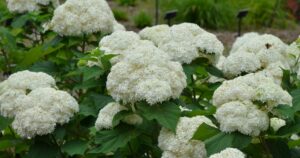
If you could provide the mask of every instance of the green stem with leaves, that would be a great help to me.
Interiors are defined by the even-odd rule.
[[[11,66],[8,55],[4,49],[1,49],[1,51],[3,55],[5,63],[6,68],[6,72],[11,72],[11,68],[10,64]]]
[[[266,158],[272,158],[272,155],[268,146],[263,136],[259,136],[259,139],[266,153]]]

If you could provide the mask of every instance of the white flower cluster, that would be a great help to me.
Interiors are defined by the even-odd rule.
[[[151,27],[148,27],[140,31],[140,35],[142,39],[150,40],[160,49],[167,53],[173,61],[177,61],[181,63],[191,63],[195,59],[199,57],[206,57],[210,59],[215,63],[223,53],[224,47],[222,43],[218,40],[216,36],[204,30],[195,24],[189,23],[181,23],[183,24],[174,25],[170,27],[166,25],[159,25]]]
[[[49,4],[51,1],[53,5],[56,6],[59,4],[58,0],[6,0],[7,4],[7,6],[10,12],[14,12],[21,13],[27,12],[36,11],[40,9],[40,5],[49,5]]]
[[[282,127],[286,125],[286,121],[282,119],[274,117],[270,119],[270,126],[274,129],[272,130],[277,131]]]
[[[205,158],[206,156],[206,152],[205,145],[202,141],[196,140],[191,140],[191,139],[199,126],[203,123],[205,123],[213,127],[215,127],[215,125],[207,118],[203,116],[197,116],[191,118],[185,117],[181,117],[177,125],[176,132],[176,134],[175,134],[167,129],[163,128],[160,132],[158,139],[158,145],[163,151],[163,153],[162,158]]]
[[[229,55],[223,62],[220,67],[223,71],[226,76],[232,78],[242,74],[247,73],[256,72],[262,69],[268,69],[272,65],[273,68],[275,68],[274,63],[277,63],[276,66],[279,70],[281,68],[290,69],[290,64],[289,58],[290,54],[288,52],[288,46],[284,43],[278,38],[272,35],[267,34],[261,35],[254,33],[248,33],[241,37],[239,37],[233,45],[233,47]]]
[[[216,118],[220,124],[221,130],[227,132],[239,131],[244,134],[249,135],[255,136],[259,135],[260,131],[268,130],[269,120],[267,114],[270,111],[276,106],[280,104],[284,104],[292,106],[292,98],[287,91],[283,90],[280,86],[273,81],[273,79],[267,76],[263,73],[252,73],[247,75],[236,78],[232,80],[224,81],[220,87],[214,92],[213,99],[213,104],[218,107],[216,114]],[[261,109],[257,108],[260,107]]]
[[[55,9],[53,18],[49,23],[44,26],[46,30],[50,29],[62,35],[69,36],[78,36],[84,34],[88,34],[96,32],[110,33],[117,30],[123,30],[124,28],[122,25],[117,23],[109,6],[105,0],[67,0],[66,2]]]
[[[113,120],[115,115],[121,111],[125,110],[129,110],[124,106],[123,106],[118,103],[113,102],[108,104],[103,108],[101,109],[98,115],[98,117],[96,121],[95,126],[97,130],[108,129],[114,128],[113,127]],[[143,121],[143,120],[139,115],[135,114],[131,114],[122,119],[122,121],[128,124],[135,125],[141,124]]]
[[[211,155],[209,158],[244,158],[246,157],[244,153],[237,149],[233,148],[227,148],[225,149],[219,153]]]
[[[140,44],[141,42],[139,35],[132,31],[115,31],[117,32],[113,32],[111,35],[103,37],[100,42],[99,45],[100,50],[104,51],[105,54],[118,54],[118,56],[113,58],[111,61],[112,64],[114,64],[118,62],[122,59],[123,59],[125,54],[136,46]]]
[[[70,95],[66,92],[54,89],[55,85],[55,80],[50,76],[44,73],[39,73],[27,71],[22,71],[11,75],[9,78],[0,84],[0,114],[6,117],[14,118],[12,126],[15,130],[20,136],[29,138],[38,135],[42,135],[47,134],[53,132],[57,123],[62,124],[68,122],[71,117],[73,117],[74,113],[79,111],[79,107],[77,101]]]
[[[144,41],[137,45],[136,45],[126,52],[123,59],[112,67],[111,71],[108,76],[106,85],[109,92],[116,101],[123,101],[123,103],[133,103],[139,101],[147,101],[151,105],[165,101],[174,98],[174,99],[179,97],[182,91],[186,86],[186,77],[183,71],[181,64],[177,62],[170,61],[167,55],[159,49],[153,45],[153,43],[149,41]]]

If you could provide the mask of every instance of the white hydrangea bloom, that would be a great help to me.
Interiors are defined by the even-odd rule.
[[[256,54],[262,50],[270,49],[272,53],[273,52],[285,53],[286,49],[287,49],[287,45],[281,41],[278,37],[268,34],[262,34],[264,35],[254,36],[248,36],[250,37],[247,41],[243,41],[246,43],[242,43],[238,46],[237,47],[235,51],[231,51],[231,53],[237,53],[235,52],[245,51],[247,52]]]
[[[213,104],[218,107],[228,102],[235,101],[242,101],[246,100],[251,101],[259,101],[265,103],[268,109],[271,110],[275,106],[279,104],[286,104],[292,106],[292,97],[277,84],[275,82],[273,78],[269,73],[263,72],[254,73],[243,76],[238,77],[232,80],[224,81],[220,87],[214,92],[213,97]]]
[[[275,130],[273,131],[277,131],[282,127],[286,125],[286,121],[282,119],[274,117],[270,119],[270,126]]]
[[[237,149],[233,148],[227,148],[225,149],[219,153],[211,155],[209,158],[244,158],[246,157],[244,153]]]
[[[190,158],[202,158],[206,157],[206,152],[205,145],[203,142],[196,140],[191,140],[191,139],[199,126],[203,123],[205,123],[211,126],[215,127],[215,125],[207,118],[203,116],[198,116],[190,118],[186,117],[181,117],[177,125],[176,132],[176,134],[164,128],[160,131],[160,134],[158,138],[158,146],[164,151],[163,156],[167,158],[170,157],[174,156],[174,158],[183,158],[181,157]]]
[[[113,126],[113,119],[116,114],[121,111],[126,110],[127,110],[127,108],[123,106],[118,103],[113,102],[106,105],[106,106],[101,109],[98,115],[98,117],[96,121],[95,126],[97,130],[108,129],[112,128]]]
[[[178,98],[186,85],[186,77],[183,71],[182,67],[179,63],[170,61],[167,55],[163,52],[150,43],[147,42],[140,45],[135,46],[134,48],[127,52],[123,60],[119,62],[112,67],[111,71],[108,76],[106,85],[108,90],[114,99],[118,101],[122,101],[125,103],[131,103],[144,100],[151,104],[159,103],[172,98]]]
[[[121,120],[124,122],[131,125],[139,125],[143,123],[143,118],[137,114],[131,114],[126,116]]]
[[[71,95],[66,92],[58,90],[56,90],[52,88],[40,88],[35,90],[28,94],[28,97],[34,98],[36,101],[38,106],[39,106],[44,110],[51,114],[57,123],[62,124],[69,122],[70,118],[73,117],[74,113],[78,112],[79,110],[79,106],[77,102]]]
[[[221,86],[217,89],[216,90],[213,95],[213,105],[217,106],[218,107],[228,102],[239,100],[241,101],[246,100],[252,100],[255,94],[255,90],[251,85],[250,87],[247,83],[236,81],[238,82],[234,82],[237,80],[231,80],[229,81],[224,81]]]
[[[256,100],[267,104],[271,110],[274,106],[276,106],[280,104],[284,104],[292,106],[292,98],[288,92],[283,90],[280,86],[272,82],[264,82],[259,84],[256,90],[255,96],[254,100]]]
[[[135,33],[131,31],[117,31],[108,36],[103,37],[100,42],[99,45],[100,50],[104,51],[105,54],[118,54],[118,56],[113,58],[111,62],[114,64],[120,61],[123,57],[125,53],[131,49],[140,42],[140,37]]]
[[[115,20],[113,23],[113,32],[118,31],[125,31],[126,30],[125,26],[120,23],[119,23]]]
[[[3,116],[11,118],[15,117],[16,113],[21,109],[20,103],[17,99],[21,97],[24,97],[28,91],[43,87],[54,87],[55,85],[55,79],[50,76],[44,73],[40,72],[32,72],[25,70],[27,71],[23,71],[17,72],[11,75],[8,79],[1,83],[0,90],[0,112]]]
[[[227,103],[226,103],[217,109],[216,114],[216,118],[220,124],[220,129],[224,132],[231,132],[238,131],[246,135],[254,136],[258,136],[262,130],[263,131],[264,131],[268,129],[269,125],[269,120],[268,115],[264,112],[260,110],[253,104],[249,101],[235,101]]]
[[[33,90],[37,88],[49,87],[53,87],[55,86],[55,82],[54,78],[47,74],[42,72],[33,72],[26,70],[24,71],[20,71],[13,74],[7,79],[7,83],[10,88],[12,89],[29,90]]]
[[[144,29],[139,33],[142,39],[146,39],[152,41],[158,48],[163,50],[170,56],[171,60],[180,62],[181,63],[191,63],[191,61],[200,56],[209,58],[213,60],[213,62],[217,61],[222,54],[224,48],[222,43],[216,38],[216,36],[207,32],[195,24],[189,23],[181,23],[183,24],[174,25],[170,27],[166,25],[159,25],[151,27],[148,27]],[[199,50],[202,52],[199,55]],[[210,56],[214,54],[216,56]]]
[[[252,40],[252,39],[257,37],[260,36],[258,33],[254,32],[249,32],[251,33],[247,33],[242,36],[237,38],[235,42],[234,42],[232,47],[230,53],[231,54],[237,51],[237,49],[246,43],[247,43]]]
[[[241,52],[233,54],[227,57],[223,63],[223,65],[222,69],[225,75],[229,77],[234,77],[239,75],[243,73],[247,73],[254,72],[260,69],[261,68],[261,64],[259,59],[255,54],[251,53],[244,52]]]
[[[49,5],[49,4],[51,1],[54,7],[55,7],[59,4],[58,0],[6,0],[7,4],[7,6],[10,12],[14,12],[21,13],[27,12],[36,11],[40,9],[40,6],[38,5]]]
[[[215,57],[216,59],[212,62],[216,63],[218,61],[219,57],[223,55],[224,47],[223,45],[217,38],[214,34],[206,32],[206,33],[199,34],[194,40],[195,40],[195,44],[196,48],[200,51],[200,56],[205,55],[203,56],[209,55],[213,55],[217,57]]]
[[[292,140],[299,140],[300,138],[297,134],[292,134],[290,138]]]
[[[173,41],[166,43],[162,45],[159,45],[159,48],[168,53],[168,54],[171,58],[174,61],[178,61],[182,63],[186,63],[188,64],[192,62],[192,60],[193,60],[199,56],[197,51],[196,47],[191,46],[191,43],[189,42],[184,41],[178,42]]]
[[[83,34],[88,34],[96,32],[110,33],[113,32],[114,26],[114,22],[115,20],[112,12],[109,6],[105,0],[69,0],[55,9],[53,19],[45,26],[45,30],[50,29],[62,35],[69,36],[79,36]]]
[[[170,31],[170,27],[167,25],[155,25],[157,26],[147,27],[145,28],[139,32],[140,37],[143,39],[149,40],[153,42],[156,46],[164,44],[172,40],[172,37]]]
[[[36,135],[43,135],[51,133],[54,131],[56,123],[54,118],[51,113],[48,112],[37,106],[36,107],[28,109],[19,113],[16,116],[12,124],[13,129],[22,137],[26,138],[30,138],[35,136]]]
[[[18,110],[20,107],[19,102],[16,100],[20,97],[25,96],[26,91],[23,90],[7,89],[5,92],[0,95],[0,114],[5,117],[11,118],[15,117],[16,113],[20,110]]]

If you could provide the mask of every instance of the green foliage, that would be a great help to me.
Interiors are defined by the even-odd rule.
[[[134,6],[136,4],[136,0],[118,0],[118,3],[121,5],[130,6]]]
[[[186,21],[196,23],[203,27],[213,29],[227,29],[234,30],[237,22],[236,17],[239,10],[245,9],[249,9],[249,13],[244,22],[244,26],[249,27],[270,27],[274,26],[280,28],[284,28],[294,23],[293,20],[294,20],[290,14],[286,9],[286,2],[281,0],[252,0],[248,1],[232,0],[222,1],[224,0],[184,0],[186,1],[178,0],[167,0],[162,2],[162,6],[164,11],[172,9],[176,9],[180,12],[176,20],[180,22]]]
[[[147,14],[147,13],[143,11],[141,12],[134,17],[134,23],[136,27],[141,29],[145,27],[153,25],[152,24],[152,17]]]
[[[120,10],[117,9],[113,9],[113,13],[115,18],[116,18],[117,21],[128,21],[128,17],[127,12]]]

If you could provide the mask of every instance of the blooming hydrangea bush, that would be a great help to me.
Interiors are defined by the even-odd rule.
[[[230,51],[224,53],[224,46],[215,35],[192,23],[185,23],[173,25],[158,25],[145,28],[139,32],[125,31],[125,27],[116,21],[108,2],[104,0],[67,0],[55,9],[47,6],[59,1],[45,0],[6,0],[8,9],[0,12],[3,25],[0,30],[0,71],[1,76],[0,91],[0,157],[22,157],[39,158],[41,154],[50,158],[84,157],[89,158],[100,157],[191,158],[219,158],[274,157],[295,158],[299,152],[300,90],[299,70],[300,40],[289,45],[283,42],[279,38],[269,34],[248,33],[237,39]],[[42,23],[47,31],[43,32]]]

